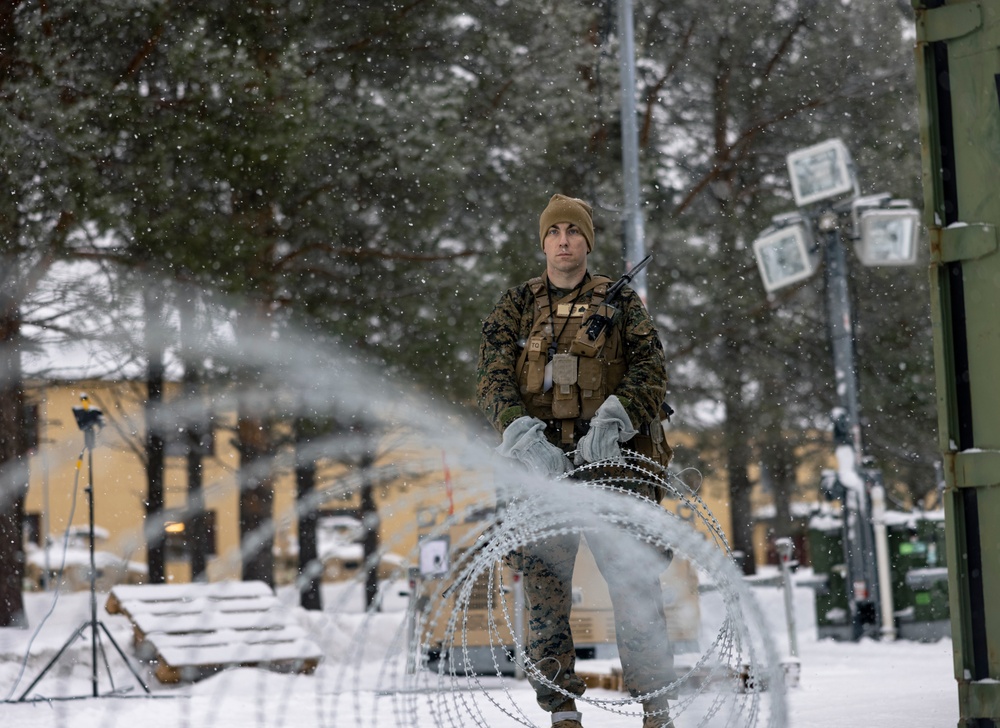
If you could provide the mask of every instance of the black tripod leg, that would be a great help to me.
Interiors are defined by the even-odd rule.
[[[117,688],[115,687],[114,678],[107,655],[102,637],[99,630],[95,630],[97,649],[104,664],[110,686],[111,695],[117,692]],[[96,672],[97,670],[96,658],[93,666],[94,684],[97,684]]]
[[[98,624],[105,634],[112,645],[137,681],[146,693],[150,693],[149,688],[134,668],[129,660],[123,651],[117,643],[104,623],[99,621]],[[102,649],[103,652],[103,644]]]
[[[18,702],[23,702],[27,696],[31,691],[41,680],[58,660],[66,650],[82,633],[84,629],[91,625],[90,622],[83,622],[63,645],[57,653],[18,699]]]

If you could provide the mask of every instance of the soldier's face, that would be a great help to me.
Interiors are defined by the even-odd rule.
[[[586,269],[588,251],[586,238],[578,228],[571,223],[557,223],[550,227],[546,234],[543,248],[549,272],[555,272],[570,278],[581,275]]]

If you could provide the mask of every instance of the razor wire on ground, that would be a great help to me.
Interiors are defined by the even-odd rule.
[[[391,712],[393,725],[426,726],[428,714],[437,728],[496,725],[497,715],[518,725],[534,726],[539,718],[520,678],[528,674],[559,691],[542,669],[525,657],[525,631],[514,597],[518,575],[505,566],[505,557],[522,548],[562,534],[586,534],[594,529],[616,529],[625,549],[629,542],[643,543],[691,563],[724,605],[721,621],[702,631],[709,635],[696,657],[680,669],[674,682],[644,696],[591,689],[577,699],[588,718],[608,714],[642,717],[642,700],[669,694],[671,717],[682,726],[785,726],[786,716],[783,674],[761,612],[738,570],[722,528],[696,491],[643,455],[628,453],[618,461],[585,465],[554,481],[530,483],[505,493],[482,528],[455,529],[488,506],[480,500],[451,515],[423,535],[423,542],[443,539],[450,555],[447,568],[423,578],[411,577],[408,616],[395,635],[391,652],[405,655],[405,659],[385,659],[370,697],[350,673],[361,669],[369,637],[379,628],[373,621],[359,626],[340,666],[339,689],[328,700],[328,714],[363,716],[376,726],[380,713]],[[471,657],[470,623],[481,629],[484,618],[491,666],[487,668]],[[636,494],[636,483],[655,493],[656,501]],[[517,676],[509,675],[509,662],[517,663]],[[657,503],[661,496],[673,510]]]
[[[615,462],[584,466],[553,482],[525,474],[520,487],[503,491],[502,507],[497,509],[495,486],[478,471],[463,490],[466,498],[453,514],[437,505],[444,516],[425,529],[415,551],[399,550],[403,534],[392,534],[361,569],[351,587],[306,619],[325,656],[321,672],[294,685],[287,683],[280,699],[273,695],[274,683],[259,672],[260,689],[240,702],[257,703],[258,725],[290,725],[305,700],[314,726],[434,726],[440,728],[512,724],[530,726],[547,724],[526,681],[506,673],[504,661],[515,661],[523,673],[545,681],[544,671],[524,659],[523,626],[519,624],[512,573],[503,561],[513,551],[565,532],[584,535],[594,528],[615,529],[624,545],[642,542],[691,562],[724,608],[722,617],[703,631],[708,634],[698,654],[663,691],[672,693],[670,712],[678,728],[694,726],[785,726],[784,683],[761,613],[737,569],[721,526],[695,490],[644,457],[632,453]],[[420,564],[420,544],[447,536],[449,562],[436,574],[412,579],[405,612],[357,611],[347,603],[363,588],[364,574],[389,552],[403,553],[406,564]],[[232,708],[231,673],[222,673],[181,702],[180,726],[210,725]],[[640,720],[642,696],[596,689],[581,696],[585,724],[630,725]],[[330,485],[317,502],[301,503],[298,508],[317,508],[325,497],[342,497],[355,490],[363,477],[378,482],[391,475],[413,477],[434,472],[440,461],[417,459],[401,469],[392,465],[383,473],[352,473]],[[490,665],[485,670],[471,658],[470,632],[475,621],[485,621]],[[415,501],[429,493],[402,493],[395,507],[414,511]],[[636,482],[664,499],[663,505],[634,493]],[[110,719],[125,709],[121,703],[108,703],[100,708]],[[69,713],[52,714],[52,725],[69,725]],[[470,448],[468,462],[482,463],[482,450]],[[214,696],[205,704],[195,701],[195,693]],[[412,576],[399,570],[393,579]]]

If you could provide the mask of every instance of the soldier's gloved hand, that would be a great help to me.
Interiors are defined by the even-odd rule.
[[[589,431],[580,439],[574,461],[576,465],[621,457],[620,443],[630,440],[637,432],[633,426],[630,418],[617,396],[611,395],[600,406],[591,420]]]
[[[510,423],[503,433],[503,442],[496,450],[500,454],[518,461],[527,467],[544,476],[553,477],[563,474],[571,465],[563,451],[548,441],[543,434],[546,425],[541,419],[528,416],[521,416]]]

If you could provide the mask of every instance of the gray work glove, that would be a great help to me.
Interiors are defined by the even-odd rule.
[[[571,468],[571,464],[563,451],[548,441],[543,434],[546,425],[541,419],[528,416],[521,416],[510,423],[504,431],[502,443],[496,450],[500,455],[515,459],[530,469],[544,476],[554,477],[562,474]]]
[[[617,396],[611,395],[600,406],[591,420],[589,431],[580,439],[574,461],[576,465],[621,457],[620,443],[626,442],[637,434],[629,416]]]

